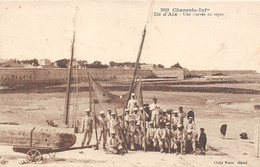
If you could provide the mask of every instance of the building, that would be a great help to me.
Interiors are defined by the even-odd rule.
[[[39,65],[44,66],[42,67],[50,66],[51,65],[51,61],[48,59],[42,59],[39,61]]]

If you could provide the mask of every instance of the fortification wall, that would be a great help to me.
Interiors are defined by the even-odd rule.
[[[67,83],[68,73],[68,69],[55,68],[47,69],[46,68],[40,69],[32,69],[10,68],[2,68],[0,71],[0,85],[15,85],[36,84],[40,84],[55,85]],[[78,69],[78,78],[79,82],[87,82],[87,72],[89,72],[93,78],[100,81],[115,80],[128,80],[132,79],[133,73],[134,71],[131,69],[95,69],[93,68],[89,69]],[[160,77],[175,77],[179,79],[183,79],[183,70],[138,70],[137,77],[148,78],[155,77],[153,76]],[[72,78],[75,78],[75,69],[72,73]]]
[[[161,78],[171,77],[175,77],[179,79],[184,79],[184,71],[181,69],[172,69],[168,68],[170,69],[158,69],[152,70],[155,76]]]
[[[0,69],[0,85],[13,85],[36,84],[44,84],[53,85],[62,84],[67,82],[68,74],[68,69],[59,69],[61,68],[53,69],[18,69],[20,68],[14,69],[9,69]],[[89,72],[93,78],[104,81],[109,80],[127,80],[132,78],[133,74],[133,70],[117,69],[79,69],[78,72],[78,78],[79,82],[86,81],[87,81],[87,72]],[[153,72],[150,70],[142,70],[137,73],[137,77],[147,78],[152,77],[153,77]],[[72,74],[72,78],[75,78],[75,70],[73,70]]]

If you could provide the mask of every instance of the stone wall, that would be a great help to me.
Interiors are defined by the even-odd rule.
[[[40,84],[55,85],[67,83],[68,73],[68,69],[63,69],[59,68],[55,69],[54,68],[46,69],[47,68],[39,69],[32,69],[10,68],[2,68],[0,71],[0,85],[15,85],[36,84]],[[89,69],[78,69],[78,78],[79,82],[87,81],[87,72],[89,72],[93,78],[100,81],[115,80],[131,80],[134,72],[132,69],[96,69],[93,68]],[[138,70],[137,77],[147,78],[158,77],[175,77],[179,79],[183,79],[183,70],[174,70],[166,69],[164,70]],[[72,73],[72,78],[75,78],[75,69]]]

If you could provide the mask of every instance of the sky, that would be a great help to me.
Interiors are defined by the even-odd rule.
[[[75,21],[76,42],[75,43],[75,56],[77,59],[86,60],[90,63],[97,60],[107,64],[111,61],[122,62],[130,61],[135,62],[139,49],[141,41],[143,29],[147,22],[151,1],[147,0],[137,1],[110,0],[110,1],[95,0],[77,1],[67,1],[58,0],[54,1],[0,1],[0,59],[17,59],[22,60],[35,58],[40,59],[46,58],[53,61],[64,58],[70,59],[71,49],[71,45],[74,27],[73,22],[75,15],[76,7],[79,7]],[[175,1],[166,0],[164,1],[155,1],[152,13],[159,12],[161,8],[169,8],[170,11],[174,8],[185,9],[196,8],[207,8],[211,10],[207,13],[224,13],[222,17],[210,16],[152,16],[147,25],[147,32],[141,56],[141,63],[163,64],[166,68],[178,62],[183,66],[191,70],[255,70],[260,71],[260,2],[248,2],[244,1],[234,2],[225,2],[221,1],[217,2]]]

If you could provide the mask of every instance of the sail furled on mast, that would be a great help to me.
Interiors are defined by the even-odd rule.
[[[95,104],[96,110],[97,114],[98,113],[102,110],[106,110],[109,108],[113,110],[115,108],[119,109],[118,111],[122,113],[123,109],[124,108],[126,103],[127,103],[130,92],[130,91],[127,93],[121,96],[112,94],[112,93],[107,90],[96,81],[93,78],[90,74],[88,74],[89,84],[89,90],[91,98],[90,97],[91,102],[89,103]],[[141,79],[135,83],[132,90],[135,93],[138,105],[139,106],[143,106],[142,86],[142,82]],[[120,110],[121,108],[122,110],[122,111]]]

